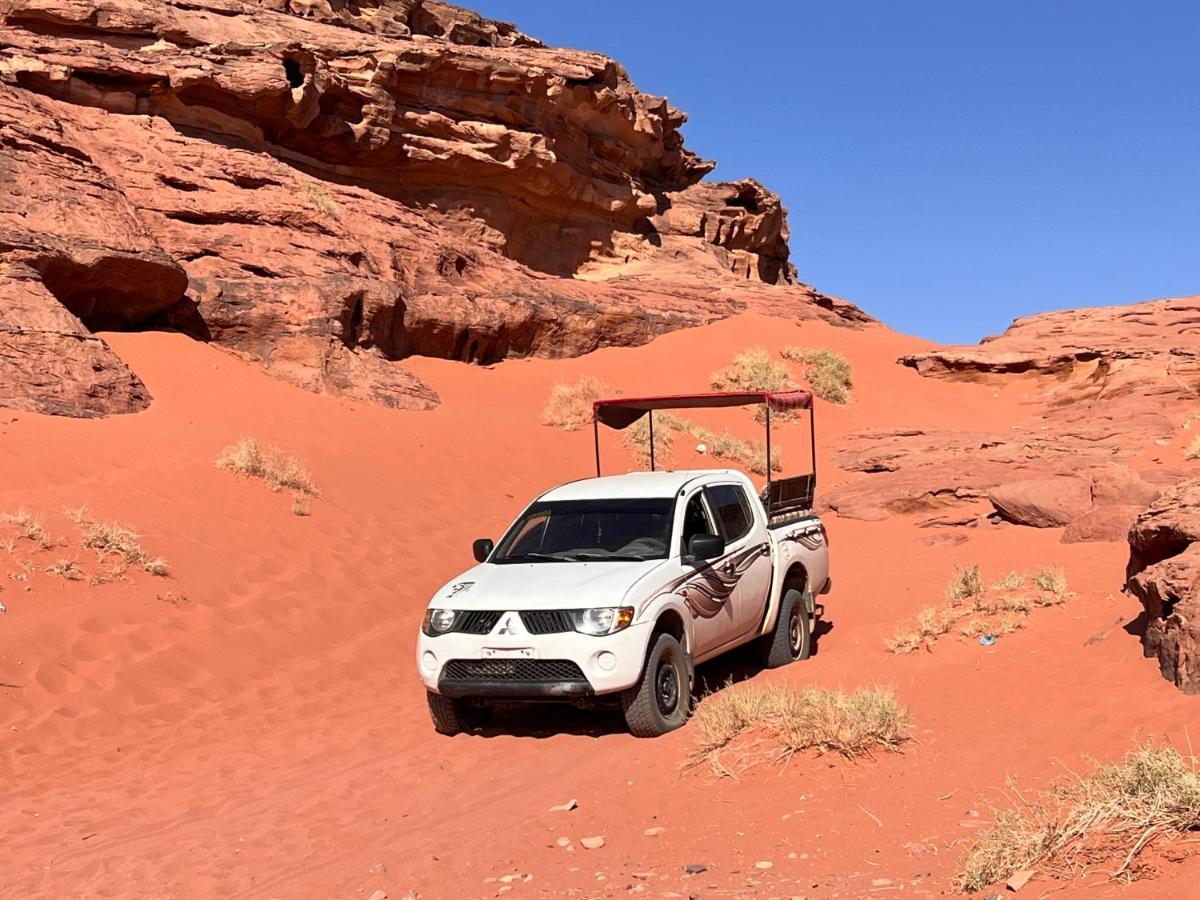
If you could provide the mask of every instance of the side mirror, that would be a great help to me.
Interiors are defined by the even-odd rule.
[[[474,557],[477,562],[484,563],[494,550],[494,544],[491,539],[481,538],[474,541],[472,547]]]
[[[721,537],[711,534],[698,534],[691,537],[688,544],[688,555],[695,559],[706,560],[717,558],[723,554],[725,548],[724,541]]]

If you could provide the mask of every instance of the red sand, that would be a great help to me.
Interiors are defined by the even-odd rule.
[[[469,540],[498,532],[535,491],[591,471],[591,432],[564,433],[538,424],[550,385],[588,372],[629,393],[705,389],[708,374],[748,345],[821,344],[847,353],[856,367],[854,404],[817,410],[825,486],[850,477],[827,462],[837,434],[862,427],[1006,425],[1024,418],[1021,383],[1004,388],[923,380],[893,360],[923,344],[876,326],[862,331],[744,317],[661,338],[645,348],[604,350],[580,359],[513,361],[486,370],[432,359],[411,365],[444,399],[434,413],[400,413],[301,392],[211,347],[168,334],[112,334],[112,346],[142,376],[156,400],[148,412],[89,422],[0,412],[0,511],[43,511],[51,534],[73,539],[65,550],[0,549],[2,766],[0,894],[5,896],[308,897],[495,896],[506,873],[531,873],[510,895],[616,896],[644,884],[646,895],[850,896],[949,893],[956,857],[1008,777],[1036,789],[1067,766],[1119,755],[1146,734],[1162,734],[1183,749],[1198,707],[1160,677],[1125,627],[1139,607],[1119,592],[1127,549],[1121,544],[1060,545],[1058,530],[980,527],[960,547],[929,547],[911,519],[861,523],[830,517],[835,588],[825,600],[830,626],[811,661],[754,676],[755,683],[891,684],[913,711],[916,739],[903,753],[853,763],[812,755],[722,781],[679,770],[692,743],[688,729],[648,742],[621,733],[618,718],[563,711],[504,718],[484,735],[443,738],[432,731],[412,659],[416,629],[430,591],[470,563]],[[1027,628],[989,648],[945,637],[932,652],[893,658],[881,646],[895,625],[939,596],[955,564],[978,561],[987,577],[1059,562],[1077,595],[1063,607],[1036,610]],[[148,551],[168,558],[172,574],[93,586],[21,569],[69,555],[94,570],[60,508],[83,506],[137,528]],[[308,518],[292,515],[290,498],[214,468],[215,454],[242,435],[280,444],[307,460],[323,493]],[[1200,864],[1192,858],[1130,887],[1108,886],[1100,874],[1062,896],[1180,897],[1193,890]],[[758,435],[744,411],[720,411],[692,417]],[[601,850],[560,850],[554,841],[599,834],[608,839]],[[801,463],[803,443],[781,429],[785,462]],[[737,662],[701,670],[708,681],[721,683]],[[611,471],[625,463],[614,438],[605,447]],[[1037,896],[1060,885],[1038,878],[1022,893]],[[578,810],[553,814],[547,809],[574,797]],[[688,863],[704,863],[708,871],[685,877]]]

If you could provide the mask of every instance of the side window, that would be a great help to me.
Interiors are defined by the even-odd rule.
[[[727,543],[732,543],[742,538],[751,530],[752,520],[743,488],[732,484],[725,484],[707,488],[709,501],[724,531],[724,538]]]
[[[703,503],[702,492],[698,492],[691,497],[686,506],[683,521],[681,555],[686,555],[689,542],[692,537],[699,534],[716,534],[715,528],[710,519]]]

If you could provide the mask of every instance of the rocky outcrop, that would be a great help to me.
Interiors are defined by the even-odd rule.
[[[1183,298],[1118,307],[1050,313],[1019,320],[1004,334],[973,347],[945,348],[901,358],[900,362],[926,376],[1005,384],[1016,378],[1026,387],[1028,418],[995,430],[929,431],[918,428],[859,432],[844,440],[835,458],[841,468],[868,476],[839,485],[824,498],[829,508],[843,515],[865,518],[988,502],[997,518],[1033,527],[1064,527],[1063,541],[1123,540],[1128,526],[1163,487],[1200,468],[1182,458],[1177,466],[1147,463],[1145,449],[1171,441],[1200,396],[1200,298]]]
[[[143,385],[87,326],[114,327],[142,320],[178,302],[188,287],[184,270],[160,248],[118,188],[58,123],[46,104],[0,85],[0,405],[50,414],[93,416],[144,409],[150,399]]]
[[[1127,570],[1127,587],[1142,603],[1147,617],[1143,645],[1146,656],[1158,658],[1163,676],[1188,693],[1200,693],[1200,479],[1190,479],[1171,487],[1148,509],[1139,516],[1129,532],[1130,558]]]
[[[17,254],[20,214],[0,222],[6,272],[18,268],[77,317],[81,334],[114,327],[175,327],[259,361],[274,373],[304,387],[411,408],[429,407],[437,398],[396,361],[419,354],[483,363],[525,354],[574,355],[605,345],[642,343],[657,334],[752,309],[854,322],[867,319],[856,308],[797,284],[788,256],[786,215],[777,197],[755,182],[699,183],[714,166],[686,149],[679,129],[686,117],[663,100],[638,91],[619,64],[598,54],[547,48],[508,25],[431,0],[380,0],[334,4],[316,0],[208,0],[177,2],[74,0],[0,0],[0,75],[5,121],[22,123],[22,140],[45,160],[16,169],[3,187],[18,214],[33,189],[50,208],[67,209],[83,194],[113,213],[61,215],[37,246],[56,246],[59,262],[37,269]],[[56,154],[67,161],[51,176],[37,170]]]

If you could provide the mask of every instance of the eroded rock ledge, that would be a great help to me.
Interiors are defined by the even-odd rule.
[[[989,506],[993,518],[1028,526],[1064,528],[1063,541],[1122,541],[1137,515],[1167,487],[1200,467],[1180,456],[1152,465],[1144,458],[1147,448],[1170,442],[1200,402],[1200,298],[1191,297],[1114,307],[1054,312],[1018,320],[1004,334],[972,347],[941,348],[901,358],[900,363],[928,377],[1007,384],[1018,378],[1027,390],[1028,418],[1006,428],[971,431],[935,431],[919,428],[860,432],[845,439],[835,459],[843,469],[866,474],[833,489],[824,499],[830,509],[849,517],[876,518],[905,513],[945,514],[948,508]]]
[[[290,1],[0,0],[0,117],[6,150],[0,194],[0,241],[5,277],[3,315],[0,356],[11,375],[8,404],[78,415],[133,410],[146,404],[145,391],[98,339],[75,343],[77,359],[95,361],[96,379],[78,364],[41,383],[30,382],[27,364],[47,351],[28,336],[41,331],[50,342],[109,328],[175,327],[260,361],[273,373],[308,388],[420,409],[437,400],[395,361],[421,353],[483,363],[523,354],[572,355],[610,344],[637,344],[665,331],[753,309],[855,322],[868,319],[854,307],[798,284],[788,253],[786,215],[777,197],[756,182],[701,183],[714,166],[686,149],[679,129],[686,117],[662,99],[639,92],[619,64],[598,54],[548,48],[513,27],[431,0],[334,3]],[[73,319],[50,314],[57,302]],[[43,329],[47,314],[64,325]]]
[[[1146,656],[1158,658],[1163,676],[1187,693],[1200,694],[1200,479],[1191,479],[1173,486],[1156,502],[1138,517],[1129,534],[1130,558],[1127,574],[1127,587],[1142,603],[1146,616],[1143,646]]]

